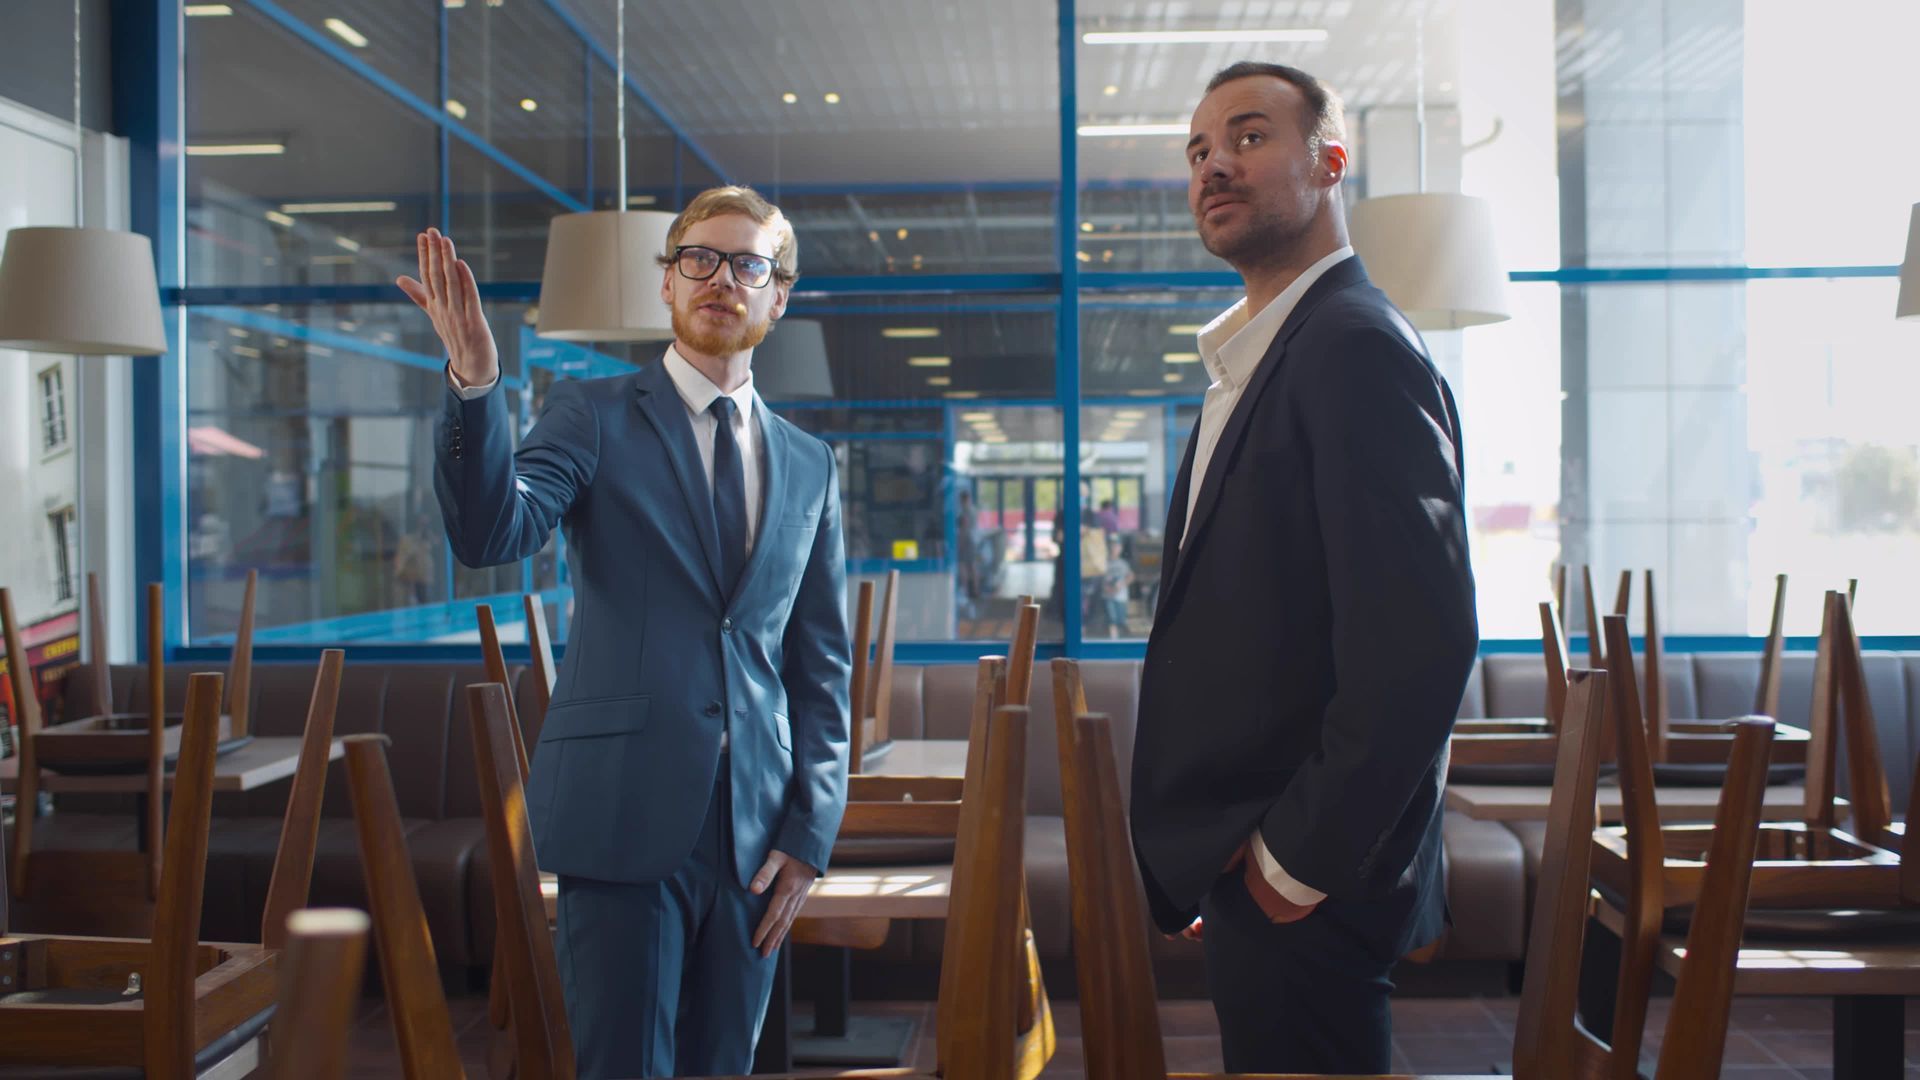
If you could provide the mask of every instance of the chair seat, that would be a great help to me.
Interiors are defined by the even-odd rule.
[[[19,1065],[0,1065],[0,1080],[141,1080],[147,1075],[144,1069],[132,1067]],[[196,1053],[194,1063],[195,1075],[202,1074],[218,1065],[264,1032],[277,1007],[270,1006],[213,1039]],[[56,992],[63,996],[44,999],[36,1003],[77,1004],[110,1004],[123,999],[117,994],[111,994],[105,1002],[87,1002],[69,999],[64,992]],[[0,997],[0,1003],[26,1002],[34,993],[29,992]]]
[[[1770,909],[1751,907],[1746,912],[1744,942],[1798,942],[1845,941],[1863,944],[1920,943],[1920,909],[1862,910]],[[1692,907],[1674,907],[1663,912],[1661,934],[1683,938],[1691,927]],[[1593,887],[1605,903],[1624,912],[1626,899],[1611,888],[1596,882]]]

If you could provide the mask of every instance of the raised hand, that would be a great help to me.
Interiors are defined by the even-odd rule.
[[[418,235],[417,244],[420,279],[402,276],[395,284],[430,317],[448,355],[454,375],[466,386],[485,385],[499,377],[498,351],[482,309],[475,278],[467,262],[456,258],[453,242],[434,228]]]

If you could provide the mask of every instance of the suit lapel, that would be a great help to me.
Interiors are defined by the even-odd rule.
[[[769,549],[774,546],[771,539],[785,509],[789,453],[786,432],[775,423],[769,410],[756,396],[754,411],[762,436],[761,486],[762,490],[762,503],[754,545],[728,606],[741,595],[761,571],[767,560]]]
[[[1190,523],[1182,523],[1188,535],[1187,543],[1179,546],[1187,555],[1202,541],[1207,524],[1219,500],[1226,475],[1245,435],[1263,392],[1283,363],[1288,342],[1327,295],[1365,278],[1364,268],[1356,255],[1329,268],[1302,296],[1281,326],[1236,403],[1208,463]],[[1162,589],[1163,605],[1178,592],[1193,559],[1181,558],[1176,561],[1171,587]],[[1186,472],[1190,473],[1194,451],[1190,443]],[[1170,528],[1170,540],[1179,543]]]
[[[1181,540],[1185,527],[1198,436],[1197,423],[1195,430],[1190,432],[1182,462],[1179,468],[1167,515],[1158,595],[1163,601],[1156,606],[1156,626],[1159,621],[1158,615],[1171,607],[1164,600],[1171,595],[1172,582],[1177,575],[1177,568],[1180,560]]]
[[[664,363],[658,363],[640,374],[636,382],[636,404],[659,435],[679,484],[717,592],[722,594],[718,533],[710,489],[705,477],[686,407],[665,370]]]

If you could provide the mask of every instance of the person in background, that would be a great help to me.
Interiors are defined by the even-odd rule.
[[[1128,630],[1128,614],[1130,590],[1134,580],[1134,574],[1124,555],[1121,539],[1115,538],[1111,540],[1111,551],[1101,580],[1109,638],[1117,638]]]

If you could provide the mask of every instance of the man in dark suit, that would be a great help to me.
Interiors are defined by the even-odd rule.
[[[1384,1073],[1390,1068],[1390,970],[1400,955],[1437,937],[1447,920],[1441,870],[1441,805],[1447,741],[1478,642],[1463,506],[1461,441],[1456,406],[1416,332],[1369,279],[1347,242],[1340,186],[1348,167],[1340,103],[1312,75],[1279,65],[1239,63],[1217,74],[1191,120],[1189,201],[1203,244],[1242,274],[1247,297],[1199,333],[1199,349],[1213,379],[1170,502],[1159,607],[1148,646],[1133,764],[1131,830],[1155,920],[1162,930],[1202,939],[1229,1072]]]
[[[557,954],[582,1077],[746,1074],[773,984],[773,957],[831,850],[847,798],[849,645],[844,610],[844,553],[834,455],[827,446],[769,411],[752,388],[751,351],[783,311],[798,268],[793,230],[782,214],[749,188],[718,188],[699,194],[673,222],[658,273],[676,337],[657,364],[625,376],[553,383],[540,420],[513,451],[511,418],[472,272],[437,231],[420,237],[421,280],[401,279],[401,288],[431,315],[451,360],[436,454],[436,487],[453,552],[470,567],[512,562],[539,552],[556,524],[564,529],[576,601],[564,658],[532,762],[526,798],[541,867],[559,875]]]

